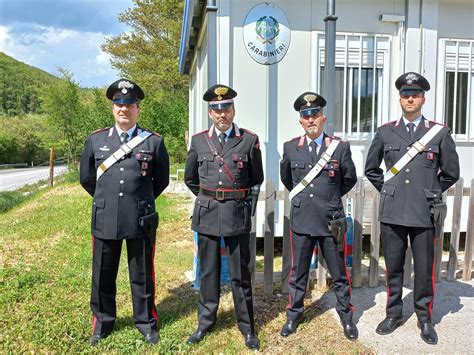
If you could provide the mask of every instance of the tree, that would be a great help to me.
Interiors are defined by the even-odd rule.
[[[178,62],[183,6],[183,1],[169,0],[134,0],[135,6],[119,15],[119,21],[127,24],[131,30],[118,36],[107,40],[102,49],[112,56],[111,62],[113,67],[117,68],[122,75],[138,83],[145,91],[145,99],[141,105],[141,115],[140,122],[144,127],[158,132],[164,136],[171,158],[173,162],[184,162],[186,155],[186,147],[185,138],[188,122],[188,78],[179,74]]]
[[[135,6],[119,15],[119,21],[126,24],[131,28],[130,32],[121,34],[106,41],[101,48],[112,56],[111,65],[118,69],[123,75],[136,81],[147,93],[173,94],[186,99],[188,90],[187,79],[179,74],[178,63],[183,7],[183,1],[169,0],[134,0]]]
[[[59,69],[62,80],[60,83],[50,87],[44,94],[44,105],[43,107],[51,125],[60,133],[64,141],[64,150],[70,169],[77,170],[78,164],[78,157],[81,150],[84,134],[81,128],[81,122],[85,119],[84,114],[85,110],[79,99],[79,85],[74,81],[71,73],[63,69]]]

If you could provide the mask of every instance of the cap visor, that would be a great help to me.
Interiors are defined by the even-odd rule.
[[[210,109],[217,110],[222,110],[226,109],[232,105],[234,103],[230,102],[229,103],[225,103],[211,104],[209,106]]]
[[[424,90],[420,88],[412,88],[408,89],[404,89],[400,90],[400,95],[407,96],[416,95],[421,93],[425,91]]]
[[[321,110],[321,108],[319,107],[314,107],[312,108],[300,110],[300,115],[304,117],[307,117],[312,116],[318,114]]]
[[[133,104],[137,103],[138,100],[134,98],[120,98],[113,100],[113,103],[118,104]]]

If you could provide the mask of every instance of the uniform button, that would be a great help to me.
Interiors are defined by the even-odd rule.
[[[434,197],[437,197],[436,193],[435,195],[434,193]]]
[[[406,172],[409,173],[410,171],[409,167],[408,169],[407,167]]]
[[[222,173],[222,169],[219,169],[219,172]]]
[[[299,164],[295,164],[295,167],[299,166],[297,165]]]
[[[124,193],[123,195],[123,192],[120,192],[119,195],[121,197],[123,197]]]
[[[406,150],[409,150],[410,148],[411,147],[406,147]]]
[[[309,165],[309,168],[312,168],[312,165]]]
[[[314,183],[313,185],[311,182],[310,187],[314,187]]]
[[[122,160],[126,159],[125,158],[125,156],[120,159]]]
[[[312,194],[308,195],[312,198],[314,195]]]
[[[410,180],[405,180],[405,183],[408,184],[410,183]]]
[[[122,167],[120,167],[120,171],[123,172],[124,170],[124,168]]]
[[[222,185],[222,181],[219,181],[218,184],[221,185]]]
[[[124,180],[120,180],[120,184],[124,184]]]

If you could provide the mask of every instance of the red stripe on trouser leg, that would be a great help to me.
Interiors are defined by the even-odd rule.
[[[93,313],[92,316],[92,336],[94,333],[96,328],[97,320],[97,319]],[[93,260],[94,250],[94,237],[95,236],[91,235],[92,249],[92,258]]]
[[[435,291],[435,257],[433,258],[432,269],[431,278],[432,284],[433,296],[432,300],[428,303],[428,310],[430,318],[430,320],[432,319],[432,315],[434,299]],[[433,245],[434,250],[436,250],[436,244],[437,240],[438,239],[434,238]],[[432,254],[435,255],[435,253]]]
[[[347,245],[346,234],[344,234],[344,241],[343,239],[344,249],[343,258],[346,276],[348,280],[349,286],[349,293],[351,297],[352,295],[352,290],[351,279],[348,271],[346,259],[347,255]],[[354,307],[349,301],[349,306],[351,309],[353,314],[354,312]]]
[[[155,304],[156,296],[156,287],[155,272],[154,261],[156,244],[154,244],[151,251],[152,255],[151,254],[152,270],[153,290],[153,302],[152,315],[158,322],[158,316]]]
[[[289,286],[291,279],[292,275],[292,271],[294,263],[294,253],[292,241],[292,232],[290,229],[290,248],[291,252],[292,260],[290,271],[288,279],[288,289],[290,288]],[[286,307],[286,309],[290,309],[292,306],[292,298],[291,291],[289,291],[289,297],[288,304]]]

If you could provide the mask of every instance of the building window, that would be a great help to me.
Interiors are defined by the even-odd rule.
[[[443,111],[445,124],[450,127],[457,140],[473,140],[474,132],[470,118],[474,103],[474,75],[473,71],[474,61],[474,41],[458,40],[441,40],[441,49],[445,54],[441,56],[444,60],[444,101],[443,99],[444,109]]]
[[[390,53],[390,36],[339,34],[336,37],[335,103],[335,115],[334,128],[336,133],[346,137],[362,139],[370,139],[377,128],[382,122],[382,117],[388,117],[388,93],[384,94],[384,86],[388,81]],[[319,69],[317,73],[317,90],[322,93],[326,92],[324,57],[324,34],[318,34],[318,46],[317,64]],[[387,69],[383,70],[386,65]]]

